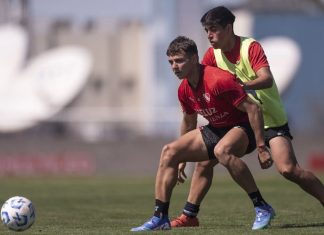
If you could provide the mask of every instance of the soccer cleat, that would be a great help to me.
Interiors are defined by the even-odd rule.
[[[275,216],[275,212],[271,206],[270,205],[266,205],[266,206],[255,207],[256,216],[255,220],[253,224],[252,230],[257,230],[266,228],[270,225],[271,219]]]
[[[274,219],[276,215],[275,210],[269,205],[266,206],[268,210],[271,214],[271,219]]]
[[[190,217],[183,214],[180,215],[180,216],[171,221],[171,227],[198,227],[199,225],[199,221],[197,217]]]
[[[133,228],[129,231],[136,232],[146,231],[163,230],[170,230],[171,228],[170,222],[168,217],[161,218],[159,217],[154,216],[142,225],[138,227]]]

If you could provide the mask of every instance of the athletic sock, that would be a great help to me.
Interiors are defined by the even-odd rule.
[[[268,205],[261,195],[261,193],[259,191],[258,189],[258,191],[250,193],[251,194],[248,194],[253,203],[254,207],[265,206],[263,205]]]
[[[155,207],[154,216],[159,217],[161,218],[166,217],[168,216],[169,202],[163,202],[157,199],[155,201]]]
[[[185,206],[183,210],[183,214],[189,217],[196,217],[198,214],[200,205],[193,204],[189,202],[186,202]]]

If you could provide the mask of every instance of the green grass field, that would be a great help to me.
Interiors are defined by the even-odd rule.
[[[3,202],[10,197],[16,195],[22,195],[32,200],[36,208],[36,221],[33,227],[22,233],[27,234],[130,234],[129,229],[134,226],[138,226],[151,216],[154,205],[154,178],[148,178],[69,178],[22,178],[0,178],[0,200]],[[271,228],[260,231],[251,231],[251,224],[254,218],[253,207],[246,194],[226,176],[219,177],[216,175],[213,186],[201,207],[200,217],[201,227],[193,229],[176,229],[165,232],[154,232],[154,234],[259,234],[324,234],[324,211],[320,204],[315,200],[301,191],[298,187],[279,177],[266,178],[257,177],[257,182],[266,200],[270,202],[276,210],[278,216],[273,220]],[[173,217],[179,214],[185,201],[189,185],[187,183],[175,188],[170,208],[170,216]],[[0,229],[0,234],[13,234],[14,232],[7,230],[3,225]]]

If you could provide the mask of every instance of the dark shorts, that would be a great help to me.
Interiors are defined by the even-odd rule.
[[[256,145],[254,133],[249,123],[244,123],[242,124],[241,124],[224,128],[215,128],[208,124],[208,125],[200,127],[200,129],[203,139],[208,151],[208,155],[211,160],[216,158],[214,153],[214,149],[217,144],[219,140],[223,138],[227,132],[233,128],[241,128],[245,131],[247,135],[249,140],[249,144],[248,146],[245,154],[247,154],[253,151],[256,147]]]
[[[269,128],[265,129],[265,141],[267,146],[270,147],[269,145],[269,141],[273,138],[275,137],[282,136],[290,138],[292,141],[293,137],[290,132],[289,128],[288,123],[287,123],[282,126]]]

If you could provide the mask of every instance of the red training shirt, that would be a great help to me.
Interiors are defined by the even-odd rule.
[[[236,108],[240,103],[246,99],[247,95],[243,89],[235,80],[235,76],[228,72],[214,67],[202,65],[202,71],[199,82],[196,88],[192,88],[186,78],[182,81],[178,89],[178,96],[183,112],[189,114],[198,113],[207,119],[211,125],[217,128],[226,127],[248,122],[248,118],[247,113],[241,111]]]
[[[255,41],[250,44],[249,49],[249,60],[252,68],[256,73],[260,68],[265,67],[269,67],[269,62],[268,64],[267,58],[262,47],[259,42]],[[237,63],[235,62],[240,60],[240,48],[241,42],[240,37],[236,36],[236,41],[234,46],[232,50],[224,53],[226,57],[231,63],[235,64]],[[202,64],[217,67],[217,64],[214,53],[214,48],[210,47],[206,52],[203,58],[202,63]]]

